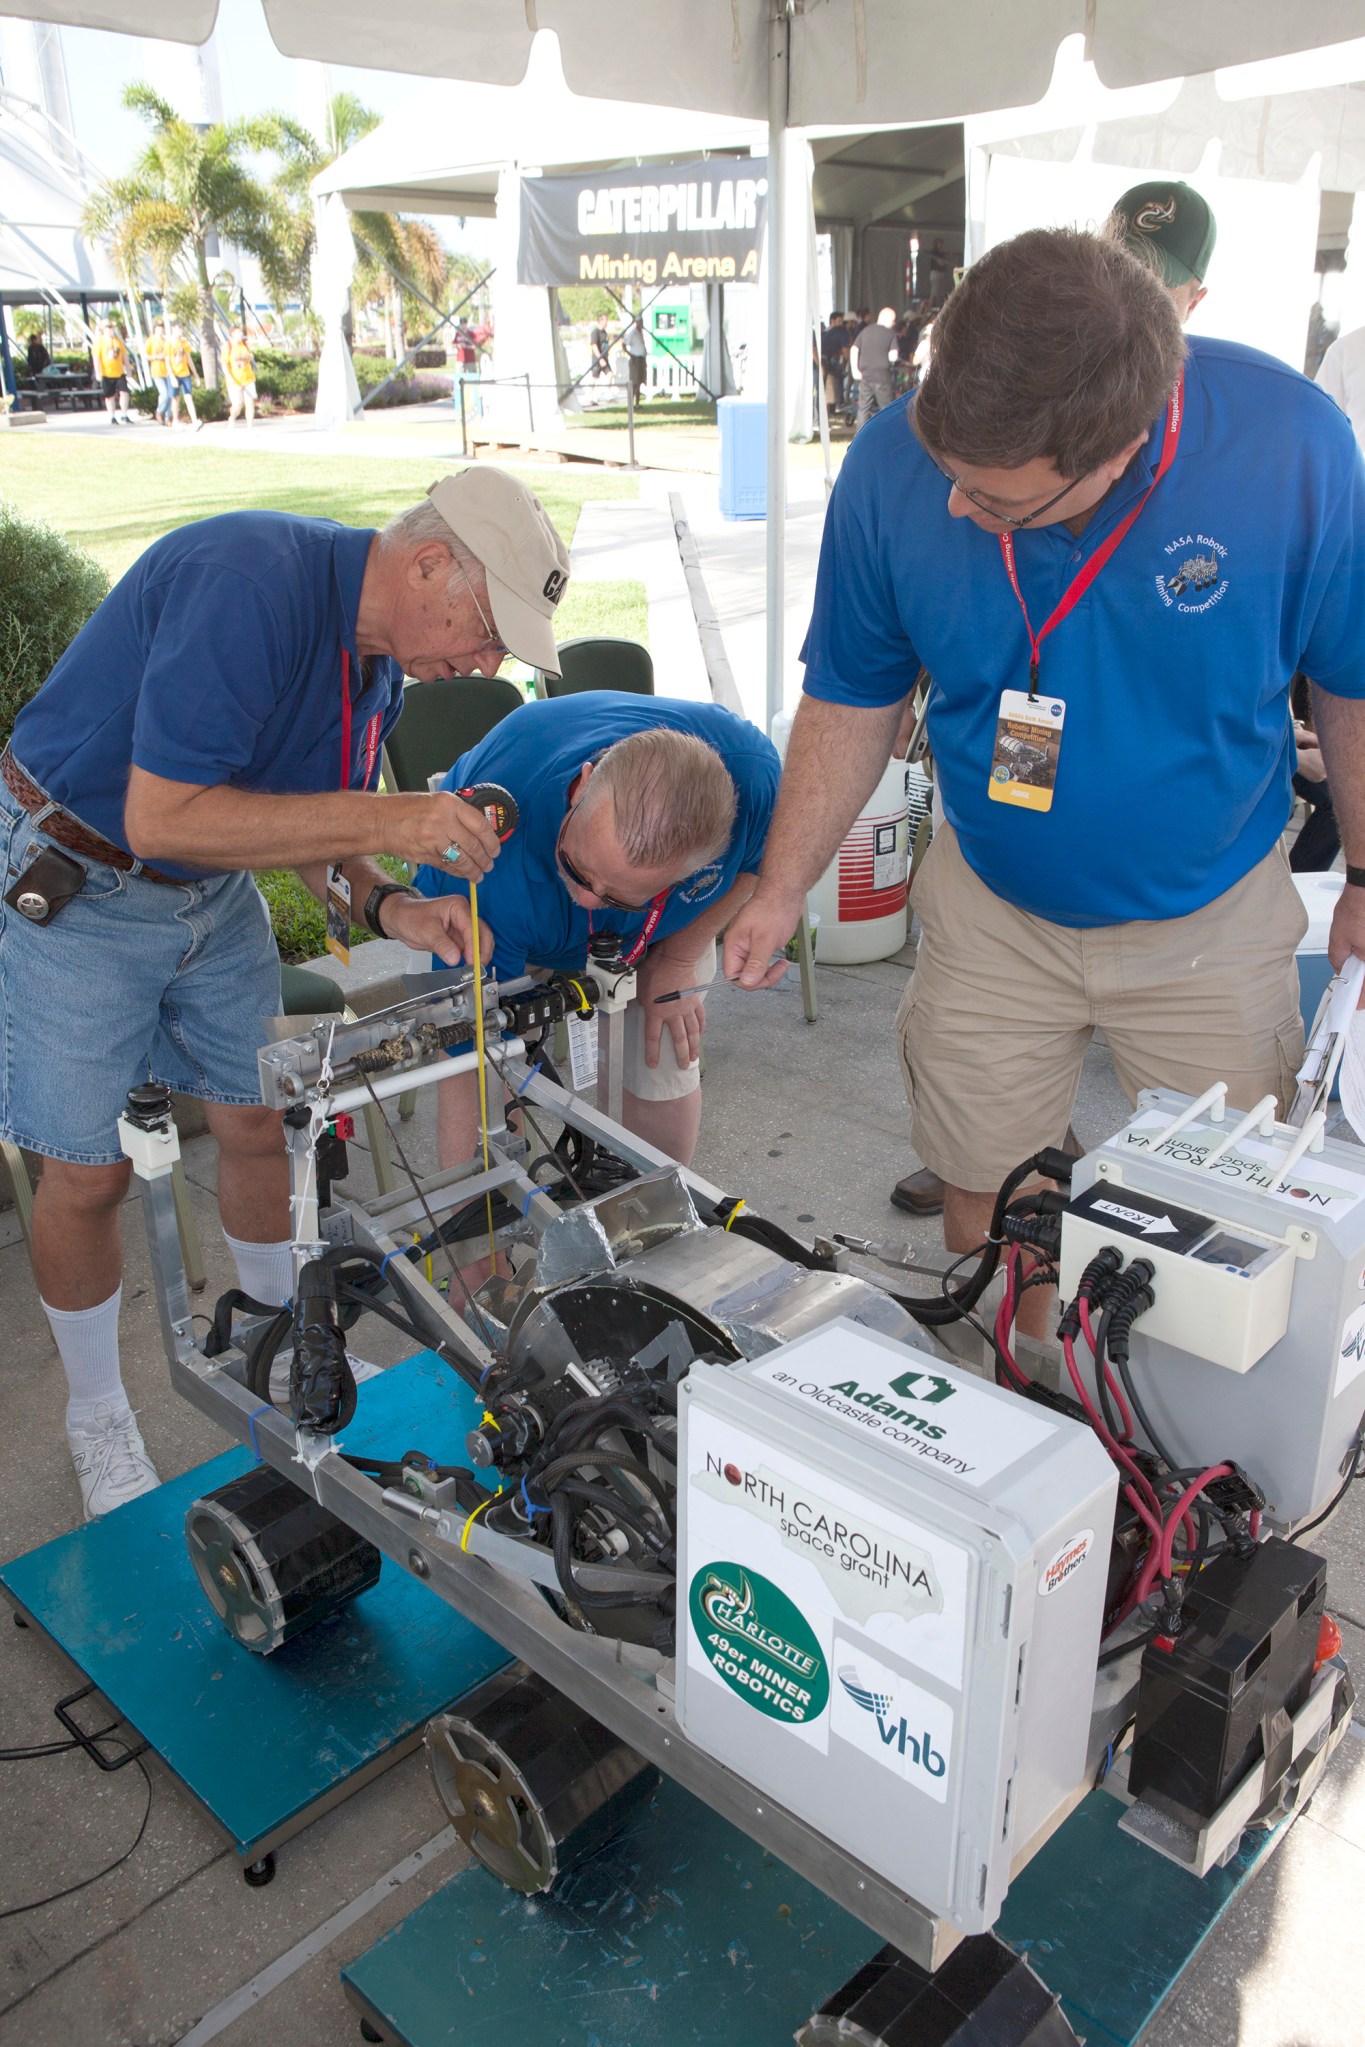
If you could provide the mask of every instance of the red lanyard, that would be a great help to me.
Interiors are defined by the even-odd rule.
[[[352,786],[352,706],[350,686],[350,651],[343,646],[341,653],[342,699],[341,789],[348,792]],[[380,748],[382,724],[381,714],[376,711],[367,725],[364,743],[364,770],[361,788],[368,789]]]
[[[671,890],[664,890],[653,899],[642,930],[628,953],[623,954],[623,964],[627,967],[634,967],[642,956],[651,941],[670,896]],[[592,935],[592,912],[589,912],[589,934]]]
[[[1161,458],[1148,490],[1079,571],[1040,630],[1034,634],[1017,574],[1013,533],[1005,530],[998,538],[1008,576],[1021,609],[1030,644],[1029,697],[1037,696],[1041,642],[1072,610],[1100,574],[1138,518],[1154,490],[1174,460],[1178,448],[1183,418],[1183,370],[1169,400]]]

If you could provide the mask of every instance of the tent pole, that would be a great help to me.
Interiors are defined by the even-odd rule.
[[[783,143],[789,102],[789,0],[770,0],[769,37],[768,165],[767,217],[768,327],[766,530],[766,723],[769,730],[784,704],[784,567],[786,439],[784,351],[785,259],[785,191]]]

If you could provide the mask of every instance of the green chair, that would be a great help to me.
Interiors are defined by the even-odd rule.
[[[550,698],[597,690],[611,690],[651,696],[655,693],[653,663],[648,650],[638,643],[621,638],[592,636],[566,640],[558,646],[562,674],[557,677],[537,671],[538,692]]]
[[[281,964],[282,1014],[286,1019],[336,1014],[347,1021],[355,1020],[341,988],[328,976],[306,968]],[[388,1194],[397,1187],[388,1140],[388,1129],[381,1110],[374,1103],[364,1109],[363,1114],[377,1188],[381,1194]]]
[[[400,791],[425,792],[434,776],[443,777],[457,759],[480,741],[499,721],[526,702],[522,688],[505,677],[470,676],[408,684],[399,718],[387,741],[386,786]]]

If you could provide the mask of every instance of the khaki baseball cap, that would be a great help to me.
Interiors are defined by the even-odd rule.
[[[538,498],[509,472],[492,467],[470,467],[432,483],[427,494],[444,521],[484,567],[495,626],[501,639],[515,658],[557,677],[560,672],[552,624],[554,613],[569,581],[569,553]]]

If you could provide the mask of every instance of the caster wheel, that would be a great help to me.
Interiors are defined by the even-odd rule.
[[[509,1887],[528,1895],[548,1891],[558,1876],[605,1844],[659,1785],[658,1770],[565,1697],[515,1665],[461,1702],[461,1712],[437,1715],[426,1727],[425,1740],[436,1790],[445,1810],[471,1854]]]
[[[198,1499],[188,1509],[185,1522],[186,1546],[201,1588],[220,1621],[242,1647],[264,1656],[327,1617],[378,1581],[381,1565],[380,1551],[284,1478],[264,1465]]]
[[[360,2033],[363,2040],[373,2043],[380,2043],[382,2047],[383,2035],[366,2020],[362,2019],[360,2023]]]
[[[244,1882],[251,1888],[263,1888],[274,1880],[276,1873],[276,1860],[273,1852],[242,1868]]]

